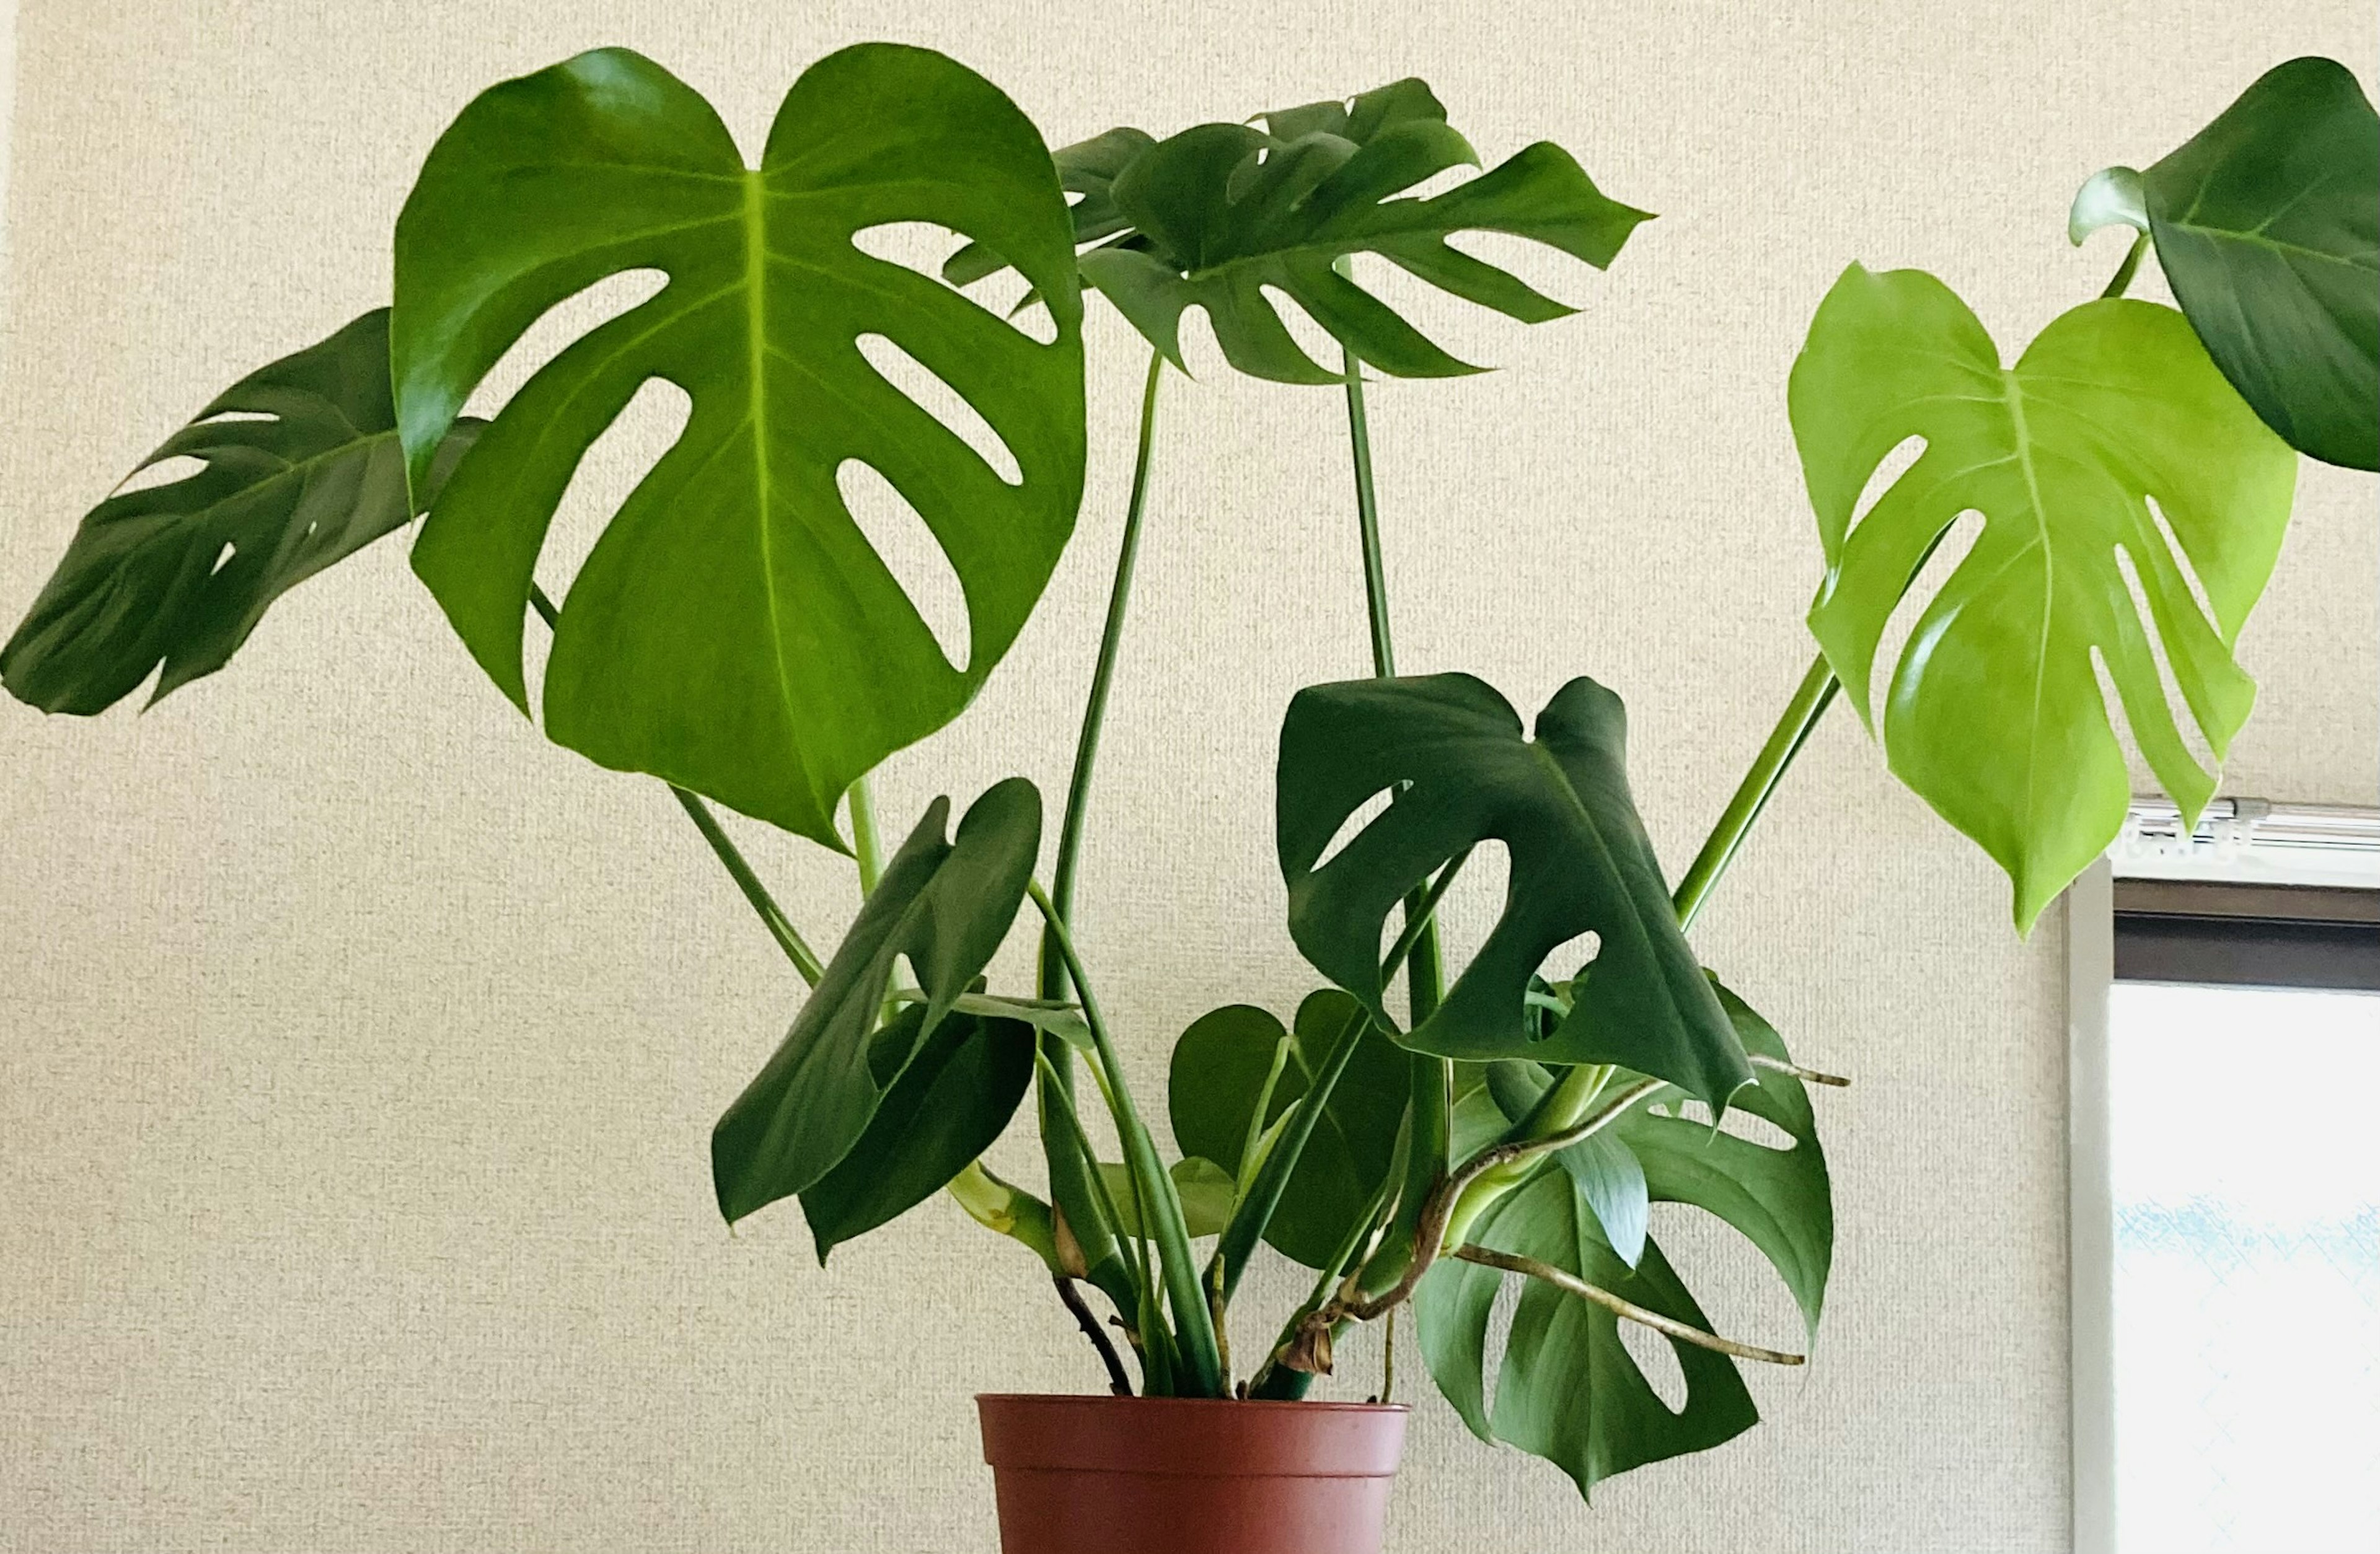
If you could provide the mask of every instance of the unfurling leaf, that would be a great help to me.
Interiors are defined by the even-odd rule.
[[[198,460],[203,467],[181,479],[110,497],[88,513],[55,574],[0,653],[0,679],[17,698],[45,711],[94,714],[115,703],[163,665],[152,701],[225,665],[275,600],[294,586],[407,523],[413,515],[389,388],[387,309],[366,313],[323,341],[257,370],[225,391],[140,465],[141,471],[179,456]],[[465,419],[443,434],[419,489],[426,501],[480,431]]]
[[[1449,674],[1330,684],[1298,692],[1284,721],[1278,775],[1277,849],[1289,891],[1291,934],[1312,965],[1359,998],[1391,1031],[1379,958],[1385,923],[1405,896],[1451,859],[1486,842],[1502,843],[1511,859],[1503,914],[1435,1014],[1398,1039],[1419,1051],[1475,1060],[1522,1057],[1555,1063],[1612,1062],[1670,1081],[1718,1107],[1752,1075],[1732,1027],[1687,944],[1625,780],[1625,716],[1618,696],[1585,677],[1572,681],[1543,710],[1532,740],[1510,703],[1474,676]],[[1570,1014],[1542,1038],[1527,1002],[1532,978],[1557,947],[1592,930],[1600,941]],[[1325,862],[1324,851],[1366,802],[1386,792],[1395,799]]]
[[[655,64],[624,49],[597,51],[482,93],[435,146],[397,224],[393,337],[397,418],[417,479],[474,386],[549,309],[605,277],[641,270],[667,274],[659,293],[571,342],[504,405],[432,506],[413,562],[481,666],[524,710],[523,609],[556,505],[589,447],[649,381],[674,382],[692,398],[686,430],[613,515],[566,592],[545,675],[543,710],[550,736],[608,767],[651,772],[838,849],[832,810],[853,780],[959,713],[1016,637],[1073,531],[1086,459],[1079,298],[1069,218],[1045,146],[1020,111],[987,81],[945,57],[917,48],[864,43],[808,69],[783,100],[758,169],[748,169],[710,105]],[[966,598],[968,652],[954,665],[844,503],[837,477],[855,463],[880,474],[930,531]],[[872,228],[933,223],[985,243],[1019,268],[1054,316],[1056,339],[1044,345],[932,277],[862,252],[856,240]],[[972,408],[1014,461],[1015,483],[862,354],[870,341],[896,347]]]
[[[883,1099],[996,953],[1023,900],[1039,844],[1041,807],[1038,792],[1022,778],[998,783],[974,803],[951,840],[944,840],[950,802],[938,797],[888,866],[775,1054],[716,1124],[711,1147],[714,1184],[722,1213],[731,1222],[825,1178],[858,1142]],[[894,960],[906,955],[927,998],[916,1010],[914,1037],[903,1021],[879,1030],[877,1023]]]
[[[2130,800],[2131,783],[2094,667],[2103,663],[2138,744],[2168,794],[2193,818],[2215,786],[2185,746],[2167,700],[2150,627],[2209,748],[2219,761],[2247,715],[2254,689],[2230,649],[2271,571],[2289,512],[2296,461],[2228,386],[2180,314],[2148,303],[2110,298],[2062,314],[2007,369],[1983,326],[1947,285],[1920,271],[1873,273],[1852,265],[1820,307],[1791,379],[1791,416],[1828,565],[1809,623],[1856,707],[1868,719],[1875,657],[1922,560],[1968,510],[1984,518],[1972,548],[1925,604],[1889,681],[1882,735],[1892,770],[2007,869],[2022,929],[2117,835]],[[1854,525],[1854,507],[1880,462],[1912,436],[1925,451]],[[2143,622],[2126,582],[2128,566],[2149,606]],[[2192,573],[2214,617],[2193,598]]]

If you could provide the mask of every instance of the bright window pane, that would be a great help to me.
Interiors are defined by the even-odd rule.
[[[2118,1546],[2122,1554],[2372,1554],[2380,1548],[2380,1127],[2374,1123],[2380,1066],[2380,994],[2118,982],[2111,993],[2110,1051]]]

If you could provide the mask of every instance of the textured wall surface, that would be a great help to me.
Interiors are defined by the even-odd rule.
[[[994,1536],[967,1396],[978,1390],[1095,1388],[1097,1372],[1026,1257],[937,1202],[817,1269],[790,1205],[726,1235],[709,1202],[706,1131],[782,1032],[796,986],[656,784],[606,774],[537,739],[477,673],[389,545],[290,597],[231,671],[160,706],[86,722],[0,710],[0,1549],[987,1550]],[[1475,670],[1525,708],[1587,671],[1630,698],[1638,795],[1672,868],[1691,851],[1802,670],[1816,553],[1783,412],[1784,376],[1812,307],[1846,261],[1930,267],[1960,289],[2010,350],[2113,268],[2117,242],[2066,246],[2066,201],[2094,168],[2159,155],[2274,62],[2313,50],[2375,67],[2365,0],[1896,3],[1148,5],[367,0],[24,0],[19,19],[0,488],[0,616],[21,613],[85,507],[218,386],[384,298],[388,225],[431,138],[479,86],[603,42],[637,45],[709,92],[750,148],[797,69],[842,42],[884,34],[951,49],[1007,87],[1055,141],[1131,121],[1160,131],[1425,73],[1491,158],[1542,134],[1571,147],[1610,193],[1661,212],[1607,277],[1535,269],[1585,312],[1536,330],[1450,318],[1446,336],[1504,371],[1375,395],[1389,559],[1406,668]],[[1396,1549],[2039,1551],[2065,1547],[2063,1032],[2056,918],[2021,945],[1987,863],[1892,781],[1852,721],[1835,717],[1698,930],[1708,957],[1815,1062],[1859,1081],[1823,1100],[1841,1222],[1837,1283],[1814,1365],[1753,1378],[1768,1422],[1726,1449],[1611,1483],[1589,1510],[1552,1470],[1475,1444],[1432,1398],[1398,1494]],[[1082,897],[1083,932],[1152,1103],[1172,1033],[1220,1001],[1289,1002],[1312,983],[1288,946],[1268,845],[1271,739],[1292,689],[1364,668],[1359,583],[1336,396],[1207,374],[1174,385]],[[2265,688],[2228,791],[2370,803],[2380,746],[2373,484],[2308,467],[2295,531],[2243,655]],[[1016,771],[1058,793],[1118,528],[1141,355],[1095,305],[1093,481],[1081,534],[1034,625],[960,726],[893,761],[880,791],[893,821]],[[1740,1248],[1687,1228],[1680,1257],[1723,1328],[1790,1342],[1791,1309]],[[856,902],[833,859],[745,828],[802,922],[831,941]],[[633,431],[589,476],[584,514],[635,476]],[[1344,1389],[1375,1385],[1377,1341],[1351,1345]]]

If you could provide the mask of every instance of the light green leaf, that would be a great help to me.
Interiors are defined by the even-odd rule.
[[[899,1024],[880,1034],[876,1024],[895,959],[905,954],[926,993],[914,1040],[928,1041],[999,948],[1025,895],[1039,844],[1041,804],[1030,782],[1012,777],[993,785],[971,807],[952,840],[944,840],[950,801],[938,797],[889,864],[777,1051],[715,1126],[710,1152],[720,1209],[730,1223],[824,1178],[859,1140],[884,1095],[915,1055]]]
[[[2137,170],[2124,166],[2110,166],[2094,175],[2078,191],[2070,210],[2069,238],[2077,247],[2097,231],[2109,225],[2122,225],[2141,234],[2151,230],[2142,177]]]
[[[1791,379],[1791,416],[1828,565],[1809,623],[1856,707],[1868,719],[1875,656],[1922,559],[1966,511],[1984,519],[1972,548],[1925,604],[1891,674],[1882,732],[1892,770],[2008,870],[2022,929],[2114,838],[2130,802],[2130,780],[2093,665],[2104,662],[2135,740],[2169,795],[2192,817],[2214,790],[2168,710],[2149,624],[2206,744],[2219,761],[2249,711],[2253,687],[2230,649],[2271,571],[2290,508],[2295,459],[2225,383],[2180,314],[2136,300],[2096,300],[2061,315],[2006,370],[1984,327],[1949,288],[1923,272],[1872,273],[1852,265],[1822,303]],[[1878,464],[1912,436],[1925,449],[1853,527],[1854,508]],[[2127,565],[2146,598],[2151,622],[2143,622],[2125,581]]]
[[[606,766],[651,772],[839,849],[832,815],[845,788],[888,753],[940,727],[962,710],[1024,625],[1073,529],[1086,456],[1078,296],[1068,217],[1048,152],[1028,120],[991,85],[951,60],[921,49],[865,43],[807,70],[783,101],[758,170],[747,169],[710,104],[653,63],[625,50],[600,50],[483,92],[436,144],[397,224],[393,345],[398,424],[417,477],[481,376],[552,306],[608,275],[658,269],[669,277],[660,293],[573,341],[506,403],[432,506],[413,562],[484,669],[524,709],[523,606],[555,506],[588,449],[647,382],[665,378],[692,397],[686,431],[614,514],[567,591],[544,679],[548,734]],[[965,662],[946,660],[916,605],[846,508],[836,480],[855,461],[881,474],[930,529],[965,592],[969,623]],[[861,251],[859,234],[900,223],[934,223],[987,244],[1020,269],[1054,314],[1057,339],[1044,346],[935,279]],[[1016,484],[878,371],[859,346],[888,341],[971,406],[1015,462]]]
[[[1504,1275],[1499,1269],[1443,1259],[1426,1275],[1415,1298],[1421,1349],[1439,1390],[1482,1439],[1503,1441],[1556,1463],[1588,1495],[1596,1483],[1645,1463],[1714,1447],[1751,1427],[1758,1414],[1731,1360],[1707,1350],[1668,1339],[1686,1380],[1687,1399],[1674,1414],[1651,1387],[1619,1337],[1618,1317],[1605,1308],[1539,1281],[1525,1279],[1499,1368],[1491,1414],[1485,1392],[1489,1324]],[[1495,1203],[1473,1228],[1475,1243],[1548,1264],[1655,1312],[1707,1330],[1710,1325],[1653,1242],[1645,1242],[1640,1264],[1632,1270],[1603,1239],[1594,1212],[1568,1172],[1546,1170]]]
[[[2271,427],[2293,446],[2315,457],[2360,469],[2380,468],[2380,120],[2352,73],[2333,59],[2303,56],[2268,71],[2213,123],[2143,175],[2147,220],[2174,295],[2223,373]]]
[[[389,389],[386,309],[367,312],[328,338],[242,378],[142,462],[135,474],[178,456],[196,459],[203,467],[181,479],[109,497],[87,514],[55,572],[0,653],[0,679],[16,698],[47,711],[93,715],[129,694],[163,664],[152,702],[227,663],[280,594],[407,523],[412,515]],[[439,444],[422,491],[432,493],[480,430],[478,421],[456,421]]]
[[[1540,713],[1531,740],[1511,705],[1483,682],[1465,674],[1327,684],[1298,692],[1284,720],[1277,782],[1277,851],[1289,891],[1291,934],[1312,965],[1356,996],[1392,1031],[1378,958],[1388,916],[1449,860],[1486,841],[1502,842],[1510,856],[1508,894],[1500,918],[1432,1016],[1399,1040],[1416,1050],[1468,1059],[1525,1057],[1548,1063],[1614,1062],[1672,1081],[1717,1106],[1752,1075],[1731,1026],[1687,944],[1625,780],[1625,714],[1618,696],[1585,677],[1567,684]],[[1572,1012],[1543,1037],[1527,1002],[1533,977],[1554,949],[1592,930],[1601,942]],[[1398,797],[1325,862],[1322,855],[1364,804],[1384,792]]]
[[[889,1057],[896,1072],[878,1078],[886,1087],[863,1133],[833,1168],[799,1195],[821,1264],[833,1246],[891,1221],[941,1191],[996,1142],[1011,1120],[1034,1074],[1034,1027],[1019,1021],[984,1017],[966,1010],[964,996],[924,1040],[918,1038],[927,1009],[914,1003],[880,1031],[872,1050]]]
[[[1180,1197],[1187,1233],[1192,1239],[1219,1235],[1229,1222],[1234,1205],[1234,1184],[1228,1171],[1210,1159],[1193,1155],[1176,1161],[1168,1172]],[[1142,1234],[1129,1168],[1121,1163],[1102,1161],[1098,1167],[1118,1210],[1123,1232],[1133,1235]]]
[[[1237,1162],[1254,1109],[1278,1043],[1288,1035],[1291,1053],[1266,1111],[1266,1127],[1277,1129],[1308,1091],[1329,1050],[1360,1006],[1344,992],[1325,989],[1303,1001],[1291,1033],[1266,1011],[1245,1005],[1225,1006],[1202,1016],[1184,1031],[1173,1050],[1169,1078],[1170,1114],[1177,1144],[1187,1155]],[[1266,1242],[1309,1269],[1323,1266],[1354,1218],[1369,1205],[1390,1162],[1409,1089],[1407,1054],[1368,1026],[1329,1099],[1266,1229]]]

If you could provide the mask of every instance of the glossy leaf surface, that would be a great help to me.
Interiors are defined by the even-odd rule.
[[[2380,468],[2380,120],[2352,73],[2335,60],[2305,56],[2268,71],[2213,123],[2142,175],[2150,229],[2176,298],[2221,370],[2271,428],[2293,446],[2319,459],[2364,469]]]
[[[324,340],[240,379],[142,462],[135,474],[177,457],[198,459],[201,468],[177,480],[111,496],[86,515],[56,571],[0,653],[0,679],[17,698],[47,711],[95,714],[133,691],[163,664],[152,701],[225,666],[283,592],[407,523],[413,515],[388,382],[388,310],[375,309]],[[478,431],[478,422],[460,421],[439,443],[422,490],[432,493]]]
[[[659,293],[572,341],[505,404],[433,505],[414,564],[483,668],[524,709],[523,606],[557,504],[588,449],[650,380],[674,382],[692,398],[685,431],[617,509],[568,589],[545,674],[543,712],[550,735],[608,767],[650,771],[834,847],[833,808],[854,779],[959,712],[1017,635],[1072,531],[1086,457],[1078,297],[1068,215],[1045,147],[1015,105],[965,67],[922,49],[866,43],[809,68],[783,100],[758,169],[747,169],[710,105],[652,62],[625,50],[600,50],[482,93],[436,144],[397,224],[394,357],[399,426],[417,478],[475,385],[548,309],[605,277],[643,270],[667,275]],[[931,223],[986,242],[1020,268],[1055,316],[1056,341],[1042,345],[934,278],[864,252],[856,239],[875,227]],[[968,648],[962,664],[946,658],[913,599],[845,505],[837,477],[854,462],[880,473],[929,530],[965,595]],[[872,340],[898,349],[975,411],[1020,472],[1013,485],[961,436],[880,372],[861,347]]]
[[[1822,303],[1791,378],[1790,412],[1828,566],[1809,623],[1854,704],[1873,726],[1870,686],[1880,645],[1922,559],[1967,511],[1983,516],[1972,547],[1924,604],[1888,682],[1882,733],[1892,770],[2008,870],[2022,929],[2117,835],[2130,798],[2131,782],[2094,666],[2103,662],[2134,738],[2167,791],[2193,817],[2215,785],[2186,746],[2168,701],[2151,631],[2206,745],[2218,761],[2247,716],[2254,688],[2230,649],[2272,569],[2290,509],[2296,461],[2223,380],[2183,317],[2168,309],[2122,298],[2087,303],[2056,319],[2009,369],[1981,324],[1948,286],[1920,271],[1873,273],[1852,265]],[[1911,437],[1925,450],[1854,524],[1855,509],[1880,462]],[[2144,621],[2127,583],[2128,569],[2148,603]]]
[[[927,1000],[917,1010],[917,1041],[929,1040],[994,954],[1022,903],[1039,844],[1041,805],[1030,783],[1013,777],[992,786],[969,809],[953,838],[944,839],[950,802],[938,798],[889,864],[776,1052],[714,1128],[711,1150],[715,1190],[722,1215],[731,1222],[820,1181],[849,1153],[915,1054],[876,1041],[878,1020],[895,958],[906,955]]]
[[[1508,892],[1500,917],[1434,1014],[1399,1039],[1418,1050],[1467,1059],[1522,1057],[1557,1063],[1613,1062],[1671,1081],[1717,1106],[1751,1076],[1733,1030],[1685,941],[1625,779],[1625,715],[1618,696],[1585,677],[1570,682],[1546,706],[1530,738],[1511,705],[1488,686],[1467,674],[1352,681],[1306,688],[1293,698],[1284,722],[1277,782],[1277,852],[1289,890],[1291,934],[1312,965],[1361,999],[1390,1030],[1379,963],[1385,923],[1405,896],[1456,856],[1486,842],[1502,843],[1510,857]],[[1592,930],[1600,941],[1574,1008],[1550,1033],[1542,1035],[1525,1002],[1532,977],[1557,947]],[[1326,860],[1323,854],[1366,802],[1387,792],[1396,798]]]

